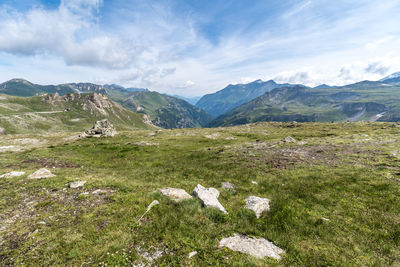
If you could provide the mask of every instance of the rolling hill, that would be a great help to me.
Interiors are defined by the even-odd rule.
[[[196,106],[204,110],[213,116],[217,117],[245,103],[270,91],[275,88],[286,86],[292,86],[288,84],[278,84],[271,80],[265,82],[261,80],[257,80],[247,84],[243,84],[229,85],[223,89],[215,93],[206,95],[201,98],[196,104]]]
[[[150,129],[155,127],[145,123],[143,114],[138,114],[125,109],[120,105],[110,100],[104,95],[96,93],[88,94],[67,94],[63,96],[56,94],[49,94],[40,96],[28,97],[20,97],[5,95],[0,95],[0,127],[5,129],[5,133],[35,133],[72,131],[81,132],[91,127],[95,121],[107,118],[113,123],[117,130]]]
[[[380,82],[363,81],[358,83],[340,87],[308,88],[303,86],[287,87],[277,88],[249,102],[242,105],[212,121],[208,126],[222,126],[243,124],[261,121],[286,121],[313,122],[317,121],[321,122],[338,121],[400,121],[400,86],[393,85]]]

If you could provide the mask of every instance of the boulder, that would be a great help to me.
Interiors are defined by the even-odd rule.
[[[192,198],[192,196],[185,191],[186,190],[175,188],[163,188],[161,189],[157,189],[165,196],[166,196],[175,201],[179,201]]]
[[[85,133],[80,136],[82,137],[112,137],[116,135],[117,133],[114,127],[108,120],[109,119],[103,119],[105,120],[96,121],[93,127],[85,132]]]
[[[226,214],[227,212],[225,209],[218,200],[219,195],[219,191],[217,189],[213,188],[206,188],[199,184],[194,188],[193,194],[194,196],[199,198],[204,206],[208,207],[212,207],[216,208],[222,212]]]
[[[11,171],[11,172],[1,175],[0,178],[10,178],[17,177],[21,176],[25,174],[25,172]]]
[[[85,186],[83,185],[86,184],[86,181],[78,181],[74,182],[71,182],[69,185],[70,188],[77,188]]]
[[[285,253],[284,250],[278,247],[271,242],[263,238],[252,238],[242,235],[235,233],[233,237],[224,238],[219,242],[219,248],[226,247],[234,251],[245,253],[261,259],[265,257],[270,257],[279,260],[281,259],[281,254]]]
[[[48,178],[56,176],[53,174],[48,170],[44,168],[42,168],[40,169],[28,176],[28,178],[33,179],[35,179]]]
[[[252,210],[255,212],[257,218],[259,218],[264,211],[269,211],[270,207],[269,206],[269,202],[270,200],[266,198],[262,198],[255,196],[251,196],[246,199],[246,204],[245,208]]]

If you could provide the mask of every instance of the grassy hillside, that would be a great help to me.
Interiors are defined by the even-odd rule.
[[[322,122],[337,121],[358,121],[362,120],[371,121],[400,121],[400,86],[386,84],[378,82],[370,82],[366,81],[342,87],[337,87],[307,88],[302,86],[278,88],[236,108],[211,122],[209,126],[222,126],[242,124],[260,121],[318,121]]]
[[[26,98],[4,95],[0,95],[0,127],[5,128],[5,133],[26,133],[49,132],[82,131],[91,127],[96,120],[107,118],[111,121],[118,130],[126,130],[139,128],[144,129],[153,128],[143,122],[143,114],[137,114],[127,110],[100,94],[69,94],[64,96],[50,95],[31,97]]]
[[[133,92],[129,94],[128,98],[120,102],[123,106],[137,112],[145,113],[152,119],[153,124],[165,128],[187,128],[200,127],[205,125],[212,120],[212,116],[200,109],[183,100],[170,96],[154,92],[141,92]],[[114,98],[117,102],[118,98]]]
[[[0,265],[61,266],[129,266],[148,263],[148,259],[154,256],[153,265],[164,266],[398,266],[400,262],[399,214],[400,204],[400,125],[385,123],[335,123],[331,124],[309,123],[260,123],[229,128],[205,129],[165,130],[154,135],[147,131],[124,132],[113,138],[85,139],[58,145],[48,146],[25,152],[1,154],[0,169],[2,174],[9,171],[26,171],[25,176],[0,179]],[[260,260],[250,256],[218,247],[219,240],[234,233],[266,238],[286,251],[280,262],[267,258]],[[203,208],[197,198],[176,203],[156,192],[157,188],[169,187],[184,188],[189,194],[198,183],[221,190],[219,200],[228,212],[227,216],[211,208]],[[245,200],[250,194],[271,199],[271,209],[256,220],[255,213],[244,208]],[[45,165],[57,176],[48,179],[30,180],[26,176]],[[82,189],[67,188],[69,183],[78,180],[88,181]],[[138,222],[148,205],[156,198],[161,203],[154,207]],[[234,183],[236,192],[221,189],[221,181]],[[0,138],[0,147],[12,142],[22,142],[21,135],[15,140]],[[298,141],[294,143],[281,142],[288,135]],[[189,259],[188,254],[197,250],[197,255]]]

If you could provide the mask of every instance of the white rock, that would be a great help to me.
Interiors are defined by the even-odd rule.
[[[276,246],[271,242],[263,238],[252,238],[242,235],[235,233],[233,237],[224,238],[219,242],[219,247],[226,247],[232,250],[248,254],[261,259],[265,257],[270,257],[278,260],[282,259],[280,255],[284,253],[284,250]]]
[[[294,137],[288,136],[284,138],[283,141],[283,142],[290,143],[296,143],[297,142],[296,139],[292,138]]]
[[[188,257],[189,259],[196,255],[197,255],[198,252],[196,251],[192,251],[194,252],[190,252]]]
[[[161,189],[157,189],[165,196],[166,196],[175,201],[179,201],[192,198],[192,196],[185,191],[186,190],[175,188],[163,188]]]
[[[224,189],[233,190],[234,192],[235,188],[234,190],[234,185],[232,183],[228,182],[222,182],[222,188]]]
[[[225,209],[218,200],[219,192],[217,189],[213,188],[208,188],[208,189],[199,184],[194,188],[193,195],[199,198],[202,202],[204,206],[209,207],[213,207],[218,209],[224,213],[226,214],[227,212]]]
[[[40,169],[28,176],[28,178],[33,179],[35,179],[48,178],[56,176],[53,174],[48,170],[44,168],[42,168]]]
[[[258,185],[258,182],[254,181],[252,181],[252,184],[257,185]]]
[[[71,182],[69,185],[70,188],[76,188],[83,187],[86,183],[86,181],[78,181],[74,182]]]
[[[11,172],[1,175],[0,178],[10,178],[17,177],[21,176],[25,174],[25,172],[11,171]]]
[[[251,196],[246,199],[246,204],[245,208],[252,210],[256,213],[256,217],[259,218],[264,211],[269,211],[270,207],[269,206],[269,202],[270,200],[266,198],[262,198],[255,196]]]

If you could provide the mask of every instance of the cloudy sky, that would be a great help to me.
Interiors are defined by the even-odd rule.
[[[117,83],[125,86],[144,87],[161,92],[178,94],[186,96],[195,96],[217,91],[230,83],[244,83],[259,79],[267,80],[273,79],[279,82],[301,83],[312,86],[323,83],[340,85],[367,79],[376,80],[390,73],[400,71],[400,1],[396,0],[247,0],[61,0],[0,0],[0,82],[15,78],[24,78],[38,84],[54,84],[85,81],[103,84],[108,83]]]

